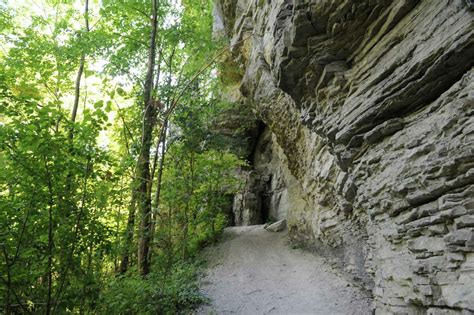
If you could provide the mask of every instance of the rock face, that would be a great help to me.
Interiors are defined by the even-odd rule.
[[[228,86],[238,101],[253,110],[266,127],[260,134],[253,158],[253,170],[249,172],[247,190],[235,199],[234,211],[241,216],[239,224],[260,223],[267,215],[279,219],[286,218],[291,239],[308,245],[333,257],[340,267],[373,291],[376,314],[467,314],[474,311],[474,15],[467,0],[380,0],[376,1],[296,0],[219,0],[216,11],[230,40],[231,48],[227,61],[239,69]]]
[[[234,201],[233,209],[236,225],[250,225],[266,223],[266,222],[280,220],[286,218],[290,206],[296,202],[295,197],[298,195],[289,193],[288,185],[291,174],[288,169],[285,155],[281,149],[276,143],[274,134],[265,126],[260,126],[261,131],[258,136],[253,152],[250,158],[252,169],[244,173],[246,184],[243,192],[235,196]]]

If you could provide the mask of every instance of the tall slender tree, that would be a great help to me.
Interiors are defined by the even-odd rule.
[[[74,100],[73,107],[71,113],[71,123],[75,123],[77,115],[80,98],[81,86],[81,80],[84,72],[86,53],[84,49],[81,53],[79,66],[76,77],[75,84]],[[89,19],[89,0],[85,0],[84,13],[84,23],[85,21],[84,30],[85,35],[90,32]],[[72,140],[74,136],[74,131],[72,127],[69,132],[69,138]]]
[[[143,97],[143,119],[140,152],[138,159],[136,171],[136,177],[137,201],[140,217],[138,247],[138,270],[141,275],[147,275],[150,270],[150,265],[148,259],[148,254],[150,249],[151,237],[150,231],[151,221],[151,213],[152,209],[151,205],[150,166],[150,152],[152,144],[153,132],[157,117],[157,111],[153,99],[153,83],[156,53],[156,48],[158,9],[158,0],[151,0],[152,6],[151,31],[148,52],[148,58]]]

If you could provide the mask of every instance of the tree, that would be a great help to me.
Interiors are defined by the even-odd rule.
[[[178,312],[201,301],[196,283],[195,256],[201,247],[215,240],[226,223],[222,209],[226,201],[223,195],[231,193],[240,187],[233,170],[241,164],[240,159],[226,150],[226,146],[216,145],[215,120],[223,106],[216,100],[215,57],[216,44],[212,39],[211,2],[185,0],[180,7],[169,1],[148,0],[102,1],[80,0],[76,3],[68,1],[8,2],[0,6],[0,179],[0,313],[69,313],[145,312],[153,313]]]
[[[141,275],[148,275],[150,268],[148,258],[151,239],[150,227],[151,225],[151,210],[150,152],[152,141],[152,133],[156,122],[157,110],[153,98],[153,87],[154,69],[156,53],[157,21],[157,9],[158,4],[157,0],[152,0],[152,14],[150,40],[146,75],[144,87],[143,104],[143,124],[141,138],[141,148],[137,163],[136,179],[137,183],[137,202],[141,215],[139,234],[138,257],[138,269]]]

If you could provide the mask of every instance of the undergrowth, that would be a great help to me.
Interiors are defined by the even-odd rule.
[[[146,278],[136,276],[121,276],[110,282],[103,292],[101,298],[97,311],[101,314],[190,314],[194,308],[208,300],[199,292],[198,280],[199,264],[194,262],[176,264],[168,271],[151,272]]]

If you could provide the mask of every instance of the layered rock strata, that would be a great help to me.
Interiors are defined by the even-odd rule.
[[[281,200],[271,207],[279,218],[286,217],[290,236],[293,240],[306,243],[333,257],[340,267],[373,291],[376,314],[470,314],[474,312],[474,15],[469,1],[453,0],[306,1],[300,0],[219,0],[215,10],[232,45],[228,61],[239,69],[228,87],[241,94],[236,99],[252,109],[268,128],[261,135],[257,146],[261,159],[254,157],[253,175],[249,173],[249,180],[259,183],[247,186],[249,191],[237,197],[235,202],[259,203],[267,197]],[[260,217],[251,211],[238,223],[247,224]],[[250,200],[253,192],[256,200]]]

